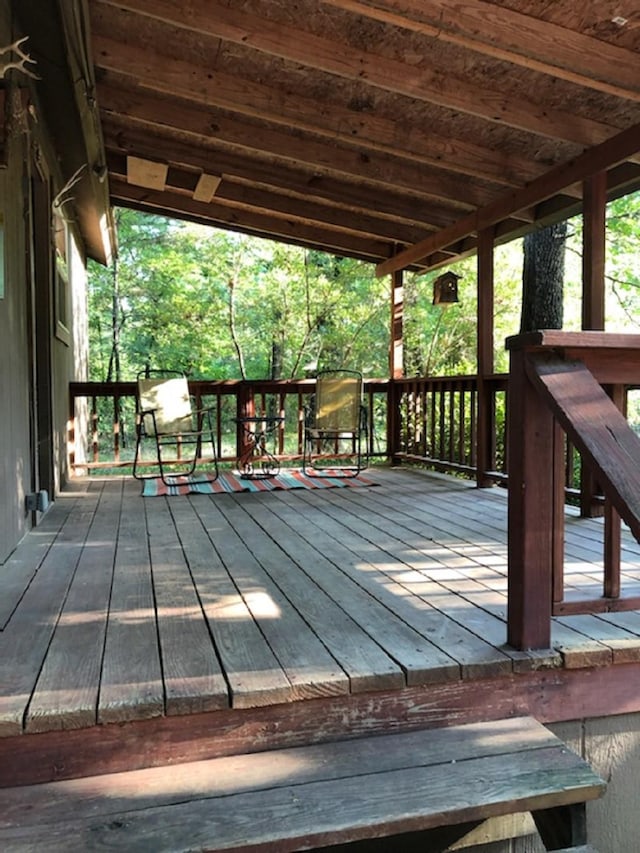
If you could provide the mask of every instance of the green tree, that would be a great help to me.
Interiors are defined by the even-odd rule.
[[[372,265],[250,237],[122,210],[117,213],[120,250],[117,264],[108,270],[93,265],[90,281],[92,348],[92,376],[98,380],[114,376],[108,365],[118,363],[118,376],[131,378],[147,364],[185,369],[193,377],[222,378],[275,378],[301,376],[309,365],[357,367],[375,375],[386,375],[387,354],[388,284],[376,278]]]

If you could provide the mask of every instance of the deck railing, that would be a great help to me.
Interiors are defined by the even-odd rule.
[[[367,450],[371,458],[418,463],[439,470],[477,477],[480,460],[484,482],[506,479],[506,375],[497,375],[484,380],[484,410],[480,403],[478,380],[475,376],[418,378],[394,380],[370,379],[364,382],[364,393],[370,427]],[[262,412],[283,415],[284,421],[275,434],[273,452],[282,462],[299,460],[302,454],[304,409],[314,391],[314,379],[269,381],[192,381],[189,385],[198,406],[213,406],[216,452],[221,462],[235,462],[242,453],[243,434],[236,424],[235,418]],[[131,466],[135,445],[135,382],[70,383],[69,453],[70,469],[77,472],[117,469]],[[484,434],[486,445],[482,453],[478,453],[478,441]],[[484,430],[479,428],[484,417]]]
[[[432,468],[449,472],[457,472],[486,481],[506,480],[506,409],[507,375],[494,375],[483,380],[485,406],[481,405],[478,378],[473,376],[414,378],[399,379],[393,382],[394,404],[397,420],[392,452],[394,460],[421,462]],[[481,440],[487,444],[482,448],[478,447]]]
[[[274,454],[282,461],[301,459],[304,427],[304,409],[314,391],[315,380],[245,381],[224,381],[196,380],[188,382],[197,407],[209,406],[213,407],[216,453],[220,462],[235,462],[241,455],[245,438],[235,419],[257,413],[280,414],[285,419],[274,435]],[[73,472],[102,471],[131,467],[135,449],[135,416],[136,382],[72,382],[69,387],[69,404],[68,443],[70,468]],[[373,380],[364,382],[364,399],[370,426],[367,451],[371,458],[387,458],[387,380]]]
[[[640,370],[640,336],[597,332],[540,331],[510,339],[511,359],[510,389],[509,570],[509,644],[521,649],[547,648],[551,641],[551,615],[583,614],[640,608],[640,600],[634,580],[623,590],[621,567],[621,517],[628,525],[635,537],[640,539],[640,446],[628,413],[629,392],[635,390]],[[597,491],[604,494],[603,557],[601,583],[595,583],[592,596],[584,598],[574,592],[565,576],[564,555],[565,504],[568,462],[573,467],[573,445],[583,453],[581,514],[590,514]]]
[[[368,448],[370,457],[398,462],[417,463],[433,469],[474,478],[482,485],[507,481],[507,374],[496,374],[483,380],[481,389],[476,376],[409,378],[391,380],[370,379],[365,382],[364,391],[371,429]],[[242,452],[242,437],[234,418],[255,412],[284,414],[285,421],[275,434],[273,449],[282,462],[298,460],[302,453],[304,407],[314,390],[314,380],[271,381],[223,381],[201,380],[189,382],[198,406],[213,405],[217,457],[224,462],[234,462]],[[71,471],[80,472],[131,467],[135,443],[135,406],[136,382],[70,383],[69,458]],[[580,454],[565,438],[565,493],[567,500],[580,505],[585,515],[594,513],[602,502],[592,484],[584,481]],[[630,391],[637,394],[637,385],[624,388],[625,400]]]

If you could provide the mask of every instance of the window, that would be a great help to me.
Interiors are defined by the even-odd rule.
[[[55,336],[69,346],[71,338],[69,330],[69,281],[68,258],[68,239],[66,223],[61,217],[54,215],[53,225],[55,250],[54,289],[55,321]]]

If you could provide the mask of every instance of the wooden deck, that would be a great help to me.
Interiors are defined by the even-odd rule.
[[[123,767],[131,726],[156,721],[155,734],[166,750],[192,757],[202,755],[201,744],[190,753],[183,740],[215,735],[207,756],[260,745],[301,743],[380,725],[381,730],[530,713],[544,721],[636,709],[639,700],[631,685],[640,670],[640,612],[554,618],[552,649],[533,653],[515,651],[506,645],[506,493],[500,489],[478,490],[465,481],[408,470],[371,469],[368,473],[378,486],[142,499],[139,484],[128,477],[76,480],[0,569],[0,755],[16,758],[24,750],[60,749],[63,733],[72,752],[118,739],[123,753],[114,766]],[[567,513],[567,580],[580,595],[601,582],[602,524]],[[640,547],[624,532],[624,588],[640,585]],[[74,773],[71,766],[53,768],[53,751],[40,778]]]

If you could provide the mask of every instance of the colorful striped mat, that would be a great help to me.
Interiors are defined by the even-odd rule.
[[[277,476],[260,479],[243,479],[235,472],[220,473],[217,479],[213,480],[211,475],[204,475],[209,477],[208,481],[193,483],[193,479],[202,480],[203,475],[187,478],[183,477],[167,478],[169,485],[165,484],[160,478],[149,479],[143,481],[142,495],[146,497],[194,494],[207,494],[266,491],[289,489],[313,489],[320,488],[374,486],[379,484],[370,479],[359,475],[355,477],[332,476],[326,474],[311,477],[305,476],[299,469],[285,469]]]

